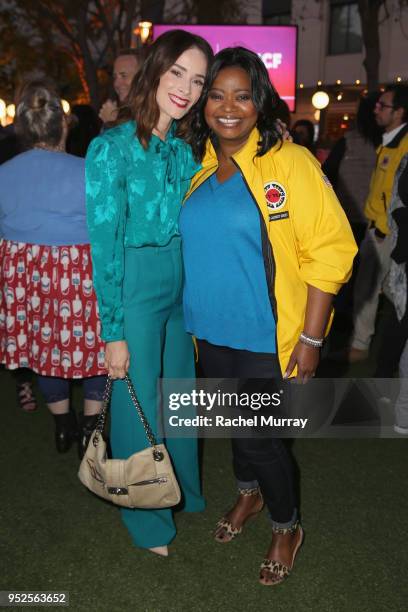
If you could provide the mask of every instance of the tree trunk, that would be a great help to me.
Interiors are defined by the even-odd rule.
[[[90,103],[95,109],[98,109],[100,105],[100,90],[96,67],[89,48],[87,40],[87,8],[85,7],[78,12],[77,22],[78,34],[77,36],[78,44],[82,53],[83,61],[83,70],[85,75],[89,93]]]
[[[141,0],[141,20],[151,21],[154,25],[154,23],[163,23],[163,19],[165,4],[165,0]]]
[[[370,91],[377,90],[379,86],[379,66],[381,57],[379,29],[379,12],[384,0],[377,0],[373,1],[367,0],[359,0],[358,4],[361,20],[363,39],[365,51],[365,57],[363,63],[367,77],[367,89]]]

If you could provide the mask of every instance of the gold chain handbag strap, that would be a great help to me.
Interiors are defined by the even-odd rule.
[[[161,461],[163,458],[163,453],[156,449],[157,441],[148,421],[138,400],[136,394],[133,384],[128,374],[126,374],[125,379],[132,402],[135,407],[144,429],[147,438],[150,444],[153,448],[153,456],[156,461]],[[103,396],[103,406],[98,418],[95,429],[97,433],[94,437],[93,442],[96,447],[99,441],[99,437],[104,431],[107,414],[111,400],[113,381],[112,377],[108,376]]]

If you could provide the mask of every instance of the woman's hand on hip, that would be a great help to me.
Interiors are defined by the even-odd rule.
[[[302,383],[306,383],[310,378],[314,377],[316,369],[318,365],[320,356],[320,349],[315,347],[309,346],[299,341],[298,341],[292,353],[285,373],[284,374],[284,378],[289,378],[296,365],[297,367],[297,380]]]
[[[130,363],[130,357],[126,340],[117,341],[109,342],[106,344],[105,363],[105,367],[108,371],[108,374],[114,379],[123,379],[126,375],[129,369]]]

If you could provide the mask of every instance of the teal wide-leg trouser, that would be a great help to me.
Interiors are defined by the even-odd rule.
[[[195,378],[193,342],[184,329],[182,306],[182,293],[183,275],[180,238],[175,237],[167,247],[128,248],[125,252],[125,276],[123,288],[123,296],[125,327],[125,336],[130,352],[130,376],[134,384],[137,396],[155,434],[157,433],[157,391],[159,378]],[[125,381],[114,382],[111,407],[111,445],[114,458],[126,458],[149,445],[136,410],[131,403]],[[182,491],[183,509],[190,512],[203,511],[205,504],[200,489],[197,446],[197,439],[170,438],[165,441]],[[176,531],[171,508],[156,510],[122,509],[122,518],[137,546],[148,548],[167,544],[175,537]]]

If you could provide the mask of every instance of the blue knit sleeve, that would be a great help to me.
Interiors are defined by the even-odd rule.
[[[102,339],[106,341],[115,341],[124,339],[124,323],[122,293],[124,270],[124,246],[127,202],[126,175],[125,161],[117,144],[110,138],[104,135],[95,139],[89,147],[86,159],[86,196],[87,220],[90,239],[93,270],[94,285],[98,301],[100,317],[102,325]]]

